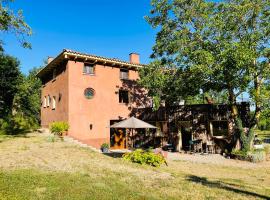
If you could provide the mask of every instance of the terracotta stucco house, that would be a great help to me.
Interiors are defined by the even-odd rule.
[[[97,148],[104,142],[112,144],[111,137],[113,133],[110,125],[122,119],[128,118],[131,114],[134,108],[139,108],[147,106],[149,102],[145,94],[145,90],[137,85],[138,76],[138,69],[142,67],[139,60],[139,55],[135,53],[131,53],[129,62],[124,61],[112,58],[108,58],[76,52],[71,50],[64,49],[57,57],[48,59],[48,64],[37,75],[42,81],[41,127],[48,127],[51,122],[58,121],[65,121],[69,123],[70,127],[67,135],[84,143]],[[113,148],[126,148],[124,139],[124,135],[120,133],[116,139],[114,136]]]

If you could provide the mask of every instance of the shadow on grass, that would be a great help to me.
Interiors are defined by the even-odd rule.
[[[208,178],[202,177],[201,177],[193,175],[189,175],[188,177],[187,175],[187,180],[192,182],[201,184],[208,187],[222,189],[234,192],[240,194],[248,195],[257,198],[267,199],[269,200],[270,198],[270,196],[267,196],[263,195],[253,192],[241,189],[235,187],[241,187],[241,186],[236,184],[232,184],[220,181],[211,181],[206,179]]]
[[[122,157],[124,153],[122,152],[110,152],[108,153],[104,153],[102,154],[113,158],[122,158]]]

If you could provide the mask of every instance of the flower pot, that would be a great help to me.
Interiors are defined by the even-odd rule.
[[[101,151],[104,153],[109,153],[109,148],[101,148]]]

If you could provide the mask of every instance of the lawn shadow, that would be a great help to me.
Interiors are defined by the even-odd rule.
[[[201,184],[208,187],[222,189],[230,191],[232,191],[239,194],[243,194],[255,197],[256,198],[260,198],[269,200],[270,198],[270,196],[267,196],[263,195],[253,192],[241,189],[240,189],[241,186],[236,184],[232,184],[220,181],[211,181],[204,177],[201,177],[193,175],[188,175],[187,178],[187,180],[195,183]],[[240,188],[236,188],[237,187],[238,187]]]
[[[125,152],[110,152],[106,153],[101,153],[104,155],[114,158],[122,158],[122,157],[124,153]]]

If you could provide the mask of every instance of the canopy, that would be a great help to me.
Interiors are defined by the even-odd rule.
[[[114,128],[127,128],[134,129],[145,128],[149,128],[156,129],[156,127],[150,124],[138,119],[134,117],[130,117],[132,118],[127,119],[112,125],[112,126],[109,127]]]

